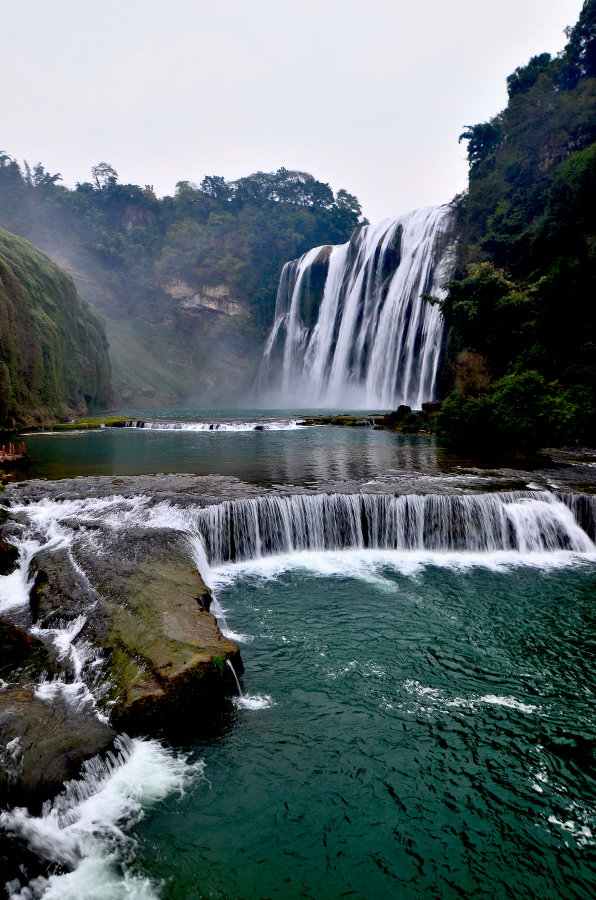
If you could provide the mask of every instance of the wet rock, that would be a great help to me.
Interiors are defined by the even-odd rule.
[[[0,537],[0,576],[8,575],[16,569],[19,554],[17,548]]]
[[[33,623],[43,628],[61,627],[66,623],[81,616],[96,619],[93,637],[102,636],[106,629],[102,629],[96,610],[96,595],[81,571],[77,571],[72,564],[67,550],[60,549],[52,551],[42,551],[35,558],[30,569],[35,576],[30,595],[30,604]]]
[[[29,685],[9,684],[0,689],[0,806],[26,805],[33,812],[39,810],[43,802],[62,790],[64,782],[77,776],[84,761],[110,748],[115,734],[109,726],[99,721],[92,711],[81,709],[57,687],[46,700],[36,695],[34,687]]]
[[[411,407],[404,405],[400,405],[397,410],[388,414],[384,418],[385,424],[392,427],[398,426],[402,424],[411,416],[412,412]]]
[[[230,674],[225,662],[232,659],[238,674],[243,670],[237,645],[223,637],[214,617],[208,612],[211,596],[189,555],[190,549],[179,535],[169,530],[131,527],[119,532],[99,526],[91,535],[85,527],[75,534],[71,550],[40,554],[31,601],[36,621],[49,628],[82,616],[85,620],[79,638],[100,649],[103,660],[101,674],[113,724],[132,733],[153,731],[188,715],[189,704],[200,716],[221,702],[223,695],[231,693]]]
[[[28,847],[24,839],[2,832],[0,842],[0,898],[10,897],[14,895],[19,896],[23,886],[27,885],[35,878],[47,876],[57,868],[54,864],[50,865]]]
[[[25,670],[29,674],[52,670],[54,666],[52,655],[44,643],[18,626],[4,620],[0,620],[0,677],[13,680],[17,671]]]
[[[207,611],[211,598],[187,552],[180,544],[180,539],[169,532],[153,532],[137,543],[134,556],[124,555],[110,571],[92,573],[102,598],[101,607],[107,619],[107,632],[103,645],[109,660],[110,677],[114,685],[112,697],[115,702],[112,722],[131,733],[146,732],[188,715],[191,708],[198,717],[221,702],[223,696],[230,692],[229,671],[225,661],[232,660],[238,674],[243,670],[237,645],[223,636],[214,617]]]

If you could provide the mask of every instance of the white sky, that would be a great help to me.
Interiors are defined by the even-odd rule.
[[[153,185],[158,195],[173,193],[177,180],[201,181],[204,175],[222,175],[228,179],[285,166],[311,172],[316,178],[356,194],[371,221],[448,200],[466,186],[465,144],[457,140],[464,126],[487,120],[506,104],[506,76],[536,53],[560,51],[566,42],[563,28],[576,22],[583,0],[311,0],[19,0],[1,0],[0,149],[32,164],[41,161],[52,173],[60,171],[67,186],[89,179],[91,166],[104,159],[118,169],[119,181]]]

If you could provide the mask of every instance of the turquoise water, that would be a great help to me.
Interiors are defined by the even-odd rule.
[[[595,745],[596,571],[592,562],[570,568],[472,567],[443,556],[438,565],[417,566],[412,556],[362,553],[319,554],[245,564],[230,581],[230,566],[217,593],[231,629],[242,634],[244,706],[229,705],[227,726],[216,739],[184,745],[192,760],[205,760],[204,778],[183,798],[172,798],[148,814],[135,831],[139,844],[136,865],[156,882],[163,880],[163,898],[513,897],[533,898],[592,897],[596,888],[596,768]]]
[[[51,880],[13,896],[66,900],[248,898],[405,898],[593,898],[596,888],[596,564],[593,555],[494,553],[467,554],[362,550],[300,553],[225,566],[211,572],[217,600],[225,612],[224,629],[239,643],[246,671],[241,680],[243,697],[227,700],[216,727],[205,728],[200,708],[188,708],[186,737],[134,741],[122,765],[95,773],[75,799],[37,818],[14,812],[21,831],[44,858],[64,865]],[[232,475],[257,485],[307,484],[324,491],[334,482],[401,480],[415,494],[421,475],[441,475],[446,468],[431,439],[363,428],[295,428],[292,412],[164,410],[125,413],[180,429],[117,429],[27,436],[32,476],[122,475],[167,472]],[[198,423],[230,426],[230,430],[198,430]]]
[[[304,427],[295,430],[203,431],[106,428],[99,430],[75,432],[47,432],[27,435],[27,447],[31,462],[28,471],[30,477],[60,478],[84,475],[130,475],[162,473],[222,474],[261,484],[301,483],[372,478],[380,474],[413,470],[438,471],[435,446],[431,439],[363,428]],[[286,425],[297,418],[296,413],[269,413],[264,418],[259,410],[184,410],[125,411],[124,415],[153,422],[178,423],[187,428],[198,422],[219,424],[226,423],[238,427],[246,423]]]

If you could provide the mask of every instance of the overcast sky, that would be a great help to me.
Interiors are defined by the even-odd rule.
[[[465,143],[457,144],[463,126],[487,120],[506,104],[506,76],[536,53],[561,51],[566,41],[563,28],[576,22],[583,0],[288,0],[11,0],[1,1],[1,150],[61,174],[66,185],[90,179],[90,167],[103,159],[118,169],[119,181],[153,185],[158,195],[173,193],[177,180],[201,181],[205,175],[222,175],[230,180],[259,170],[300,169],[357,195],[371,221],[448,200],[466,186]]]

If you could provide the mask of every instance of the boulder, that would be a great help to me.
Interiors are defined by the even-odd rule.
[[[223,636],[209,610],[211,596],[192,561],[180,535],[167,530],[136,527],[119,532],[98,528],[90,542],[86,533],[76,537],[71,550],[77,562],[76,569],[65,551],[40,554],[32,597],[34,620],[47,627],[84,615],[86,620],[79,637],[100,648],[105,660],[102,676],[111,687],[103,700],[108,701],[112,724],[131,733],[146,733],[188,718],[189,707],[199,716],[214,709],[233,688],[233,676],[225,662],[231,660],[238,675],[243,672],[237,645]]]
[[[44,643],[21,628],[4,620],[0,620],[0,677],[14,680],[16,672],[24,670],[30,674],[53,670],[52,655]]]
[[[10,684],[0,689],[0,806],[26,805],[32,813],[39,811],[43,802],[51,798],[61,791],[65,782],[79,775],[83,762],[111,747],[115,734],[112,728],[99,720],[92,710],[79,708],[66,693],[57,688],[46,701],[37,695],[34,685]]]
[[[19,554],[17,548],[11,544],[0,538],[0,576],[11,574],[16,568]]]
[[[443,405],[441,401],[430,401],[422,404],[422,412],[428,415],[436,413],[441,410]]]

